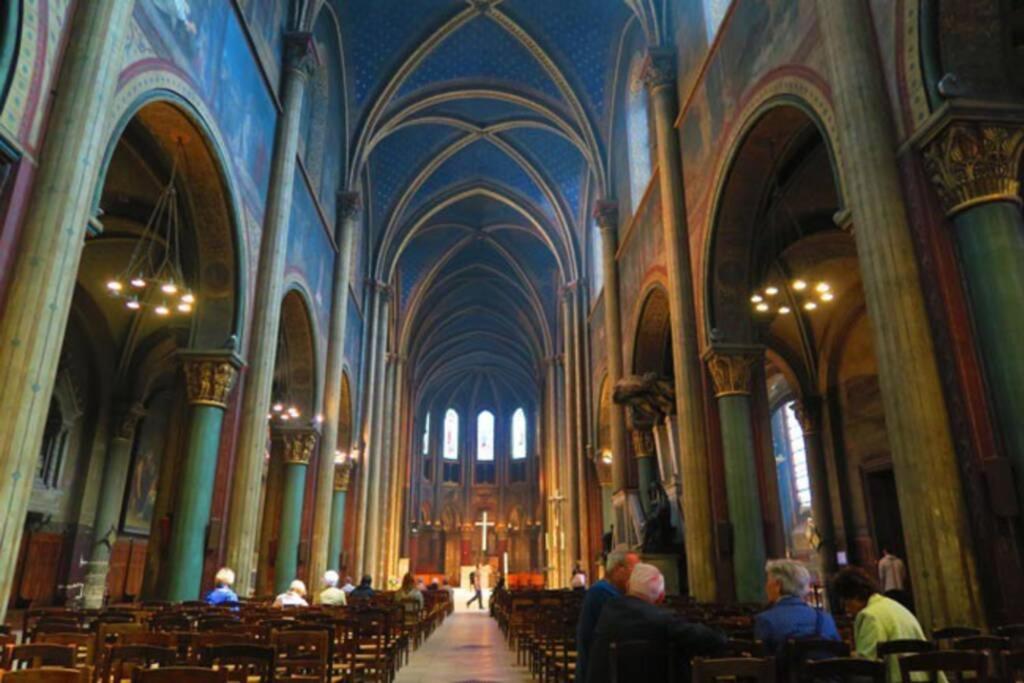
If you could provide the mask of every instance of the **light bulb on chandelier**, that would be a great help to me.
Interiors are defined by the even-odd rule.
[[[786,316],[792,313],[797,306],[807,312],[813,312],[819,309],[822,304],[827,304],[835,300],[836,296],[832,286],[826,281],[817,281],[813,285],[805,279],[798,278],[788,281],[788,287],[777,284],[769,284],[751,294],[750,299],[753,310],[760,320],[776,315]],[[771,301],[778,296],[781,300]]]

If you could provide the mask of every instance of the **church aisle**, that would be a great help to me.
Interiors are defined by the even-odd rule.
[[[487,611],[474,612],[456,612],[415,652],[411,655],[409,663],[400,670],[395,683],[437,683],[462,681],[523,683],[532,680],[525,668],[516,666],[514,654],[509,650],[495,621],[491,619]]]

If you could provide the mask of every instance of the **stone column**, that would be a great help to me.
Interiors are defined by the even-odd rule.
[[[817,549],[821,565],[822,579],[827,582],[828,577],[837,570],[836,546],[834,524],[828,481],[828,474],[821,431],[822,415],[822,399],[817,396],[806,396],[795,403],[795,412],[803,432],[805,453],[810,479],[812,503],[812,515],[820,540]]]
[[[559,448],[556,423],[557,415],[557,370],[558,358],[553,356],[545,359],[544,380],[544,418],[545,422],[544,433],[545,440],[543,469],[545,486],[543,494],[549,499],[559,488]],[[547,588],[554,588],[559,582],[561,559],[553,540],[558,533],[557,520],[553,507],[549,502],[545,507],[546,528],[545,565],[548,569],[546,576]]]
[[[873,24],[867,0],[817,0],[818,18],[829,61],[834,108],[839,129],[838,154],[848,210],[852,214],[857,252],[879,370],[879,379],[900,502],[916,608],[926,629],[947,624],[983,624],[982,604],[961,482],[922,292],[896,157],[896,141],[886,87],[878,57]]]
[[[382,495],[382,476],[383,460],[386,456],[384,449],[384,417],[387,380],[390,364],[387,353],[390,292],[386,285],[379,285],[377,292],[378,303],[374,337],[377,348],[375,353],[376,365],[372,381],[375,383],[374,402],[370,425],[371,432],[367,465],[369,480],[365,521],[364,572],[373,576],[376,584],[381,588],[378,562],[382,541],[380,535]]]
[[[410,452],[405,443],[405,392],[403,388],[405,371],[405,357],[396,355],[392,394],[393,398],[390,404],[393,408],[388,431],[390,460],[388,491],[388,519],[386,527],[387,541],[386,574],[397,573],[400,551],[400,538],[402,534],[407,463]]]
[[[693,282],[679,140],[674,124],[678,108],[674,50],[651,50],[647,62],[646,78],[656,131],[658,169],[668,283],[680,450],[679,463],[683,491],[682,502],[686,541],[687,571],[690,594],[699,601],[714,601],[716,597],[714,539],[705,418],[703,378],[698,344]]]
[[[240,419],[240,429],[232,482],[227,534],[227,563],[236,571],[236,591],[243,597],[251,594],[260,497],[260,485],[266,434],[266,418],[270,405],[279,329],[289,222],[304,95],[308,77],[317,64],[316,50],[310,33],[293,33],[286,36],[286,53],[282,92],[282,108],[275,141],[252,312],[252,321],[248,368]]]
[[[594,213],[600,229],[602,262],[604,281],[603,290],[604,318],[606,341],[608,377],[609,386],[614,387],[623,375],[621,316],[618,267],[617,260],[618,238],[618,205],[614,202],[598,202]],[[609,422],[611,438],[612,462],[612,492],[616,493],[626,488],[628,477],[628,464],[626,458],[626,438],[625,419],[623,407],[612,402],[609,408]],[[617,529],[615,541],[620,542],[626,539],[622,531]]]
[[[396,394],[396,379],[401,361],[397,354],[389,353],[387,357],[387,367],[385,377],[384,409],[381,414],[381,430],[379,504],[379,514],[375,533],[377,553],[376,575],[380,577],[380,586],[385,587],[390,573],[390,532],[393,497],[392,487],[396,466],[393,433],[397,407]]]
[[[333,526],[333,501],[337,496],[333,486],[337,474],[333,454],[338,447],[347,452],[352,444],[338,444],[347,323],[352,254],[354,235],[359,228],[360,195],[356,193],[340,193],[337,222],[338,226],[339,249],[334,263],[330,327],[325,374],[321,451],[316,474],[315,496],[309,576],[311,580],[318,580],[328,568],[336,568],[338,555],[331,556],[328,551],[332,540],[331,533]]]
[[[115,415],[113,422],[113,435],[109,440],[93,530],[92,549],[86,571],[84,595],[86,609],[97,609],[103,606],[110,556],[117,539],[117,529],[120,521],[136,428],[144,413],[142,404],[135,404]]]
[[[369,291],[367,307],[370,312],[366,319],[368,322],[364,336],[366,351],[366,364],[363,374],[364,406],[360,430],[362,441],[362,466],[359,476],[359,488],[357,501],[356,540],[355,552],[356,556],[355,573],[360,577],[367,572],[366,557],[366,538],[371,466],[372,434],[376,394],[380,389],[377,383],[376,372],[378,361],[377,321],[383,296],[381,290],[386,289],[386,285],[369,279],[367,283]],[[440,474],[438,474],[438,484],[440,487]]]
[[[109,112],[123,58],[121,47],[135,3],[130,0],[119,2],[82,3],[75,8],[68,31],[69,39],[55,84],[53,103],[13,262],[10,283],[0,318],[0,351],[4,360],[0,373],[0,489],[0,620],[5,614],[12,587],[32,483],[43,438],[47,411],[54,383],[84,241],[89,209],[102,165],[109,126]]]
[[[764,599],[764,569],[766,558],[763,520],[756,467],[757,454],[754,441],[750,392],[751,370],[762,358],[762,352],[747,348],[716,348],[709,351],[706,358],[715,385],[721,426],[723,454],[729,515],[733,531],[732,552],[737,598],[741,602],[758,602]]]
[[[576,432],[576,448],[572,462],[575,478],[575,505],[576,511],[575,522],[578,528],[578,556],[585,572],[588,576],[592,574],[591,564],[593,560],[590,544],[590,531],[587,478],[587,469],[592,466],[587,453],[588,431],[587,433],[586,396],[588,384],[586,377],[589,372],[583,347],[583,289],[586,283],[578,280],[570,292],[570,310],[572,326],[572,349],[575,360],[573,381],[574,392],[569,402],[574,412],[574,424]]]
[[[327,555],[326,568],[340,570],[340,558],[343,548],[346,496],[350,483],[354,463],[350,460],[334,464],[333,493],[331,524],[329,538],[330,542]]]
[[[640,425],[635,422],[632,429],[633,447],[637,463],[639,497],[645,514],[649,514],[651,510],[651,501],[649,495],[651,484],[659,479],[655,454],[655,446],[653,430],[653,425]]]
[[[943,128],[925,150],[925,166],[937,190],[944,209],[952,221],[973,320],[1000,431],[1016,472],[1018,499],[1024,501],[1024,386],[1024,355],[1017,344],[1024,336],[1024,220],[1021,210],[1018,174],[1024,129],[1019,122],[1013,125],[983,122],[953,121]]]
[[[563,471],[561,493],[566,499],[567,520],[563,515],[563,528],[566,534],[566,550],[570,559],[566,570],[571,571],[573,563],[579,560],[579,524],[580,518],[577,498],[579,473],[576,465],[577,439],[575,401],[576,384],[575,357],[573,343],[573,308],[572,304],[574,283],[569,283],[562,291],[563,298],[561,315],[564,335],[564,357],[562,406],[563,424],[565,439],[565,451],[562,455]]]
[[[297,578],[298,550],[299,546],[307,468],[317,442],[318,433],[313,428],[282,428],[283,445],[282,454],[284,465],[284,484],[282,495],[280,525],[275,558],[275,592],[284,593],[292,581]],[[308,577],[311,582],[320,577]]]
[[[205,541],[211,506],[223,418],[229,395],[242,363],[237,355],[229,351],[217,352],[183,351],[187,398],[191,408],[186,455],[181,471],[176,504],[173,511],[170,541],[167,547],[166,571],[167,599],[174,601],[195,600],[199,596],[205,552]]]

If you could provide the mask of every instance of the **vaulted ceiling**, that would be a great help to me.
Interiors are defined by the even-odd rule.
[[[543,358],[557,352],[558,289],[584,273],[582,236],[590,220],[588,206],[608,192],[607,143],[614,78],[624,32],[634,13],[624,0],[352,0],[339,5],[349,91],[350,150],[348,187],[362,187],[368,223],[372,277],[396,284],[399,318],[399,352],[405,355],[418,396],[444,395],[464,386],[488,386],[492,392],[534,398]]]

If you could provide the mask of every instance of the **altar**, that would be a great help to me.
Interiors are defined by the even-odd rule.
[[[480,581],[480,585],[482,589],[489,589],[493,587],[493,567],[489,564],[484,564],[479,567]],[[476,565],[460,566],[460,587],[467,590],[471,590],[470,575],[471,573],[478,570]]]

